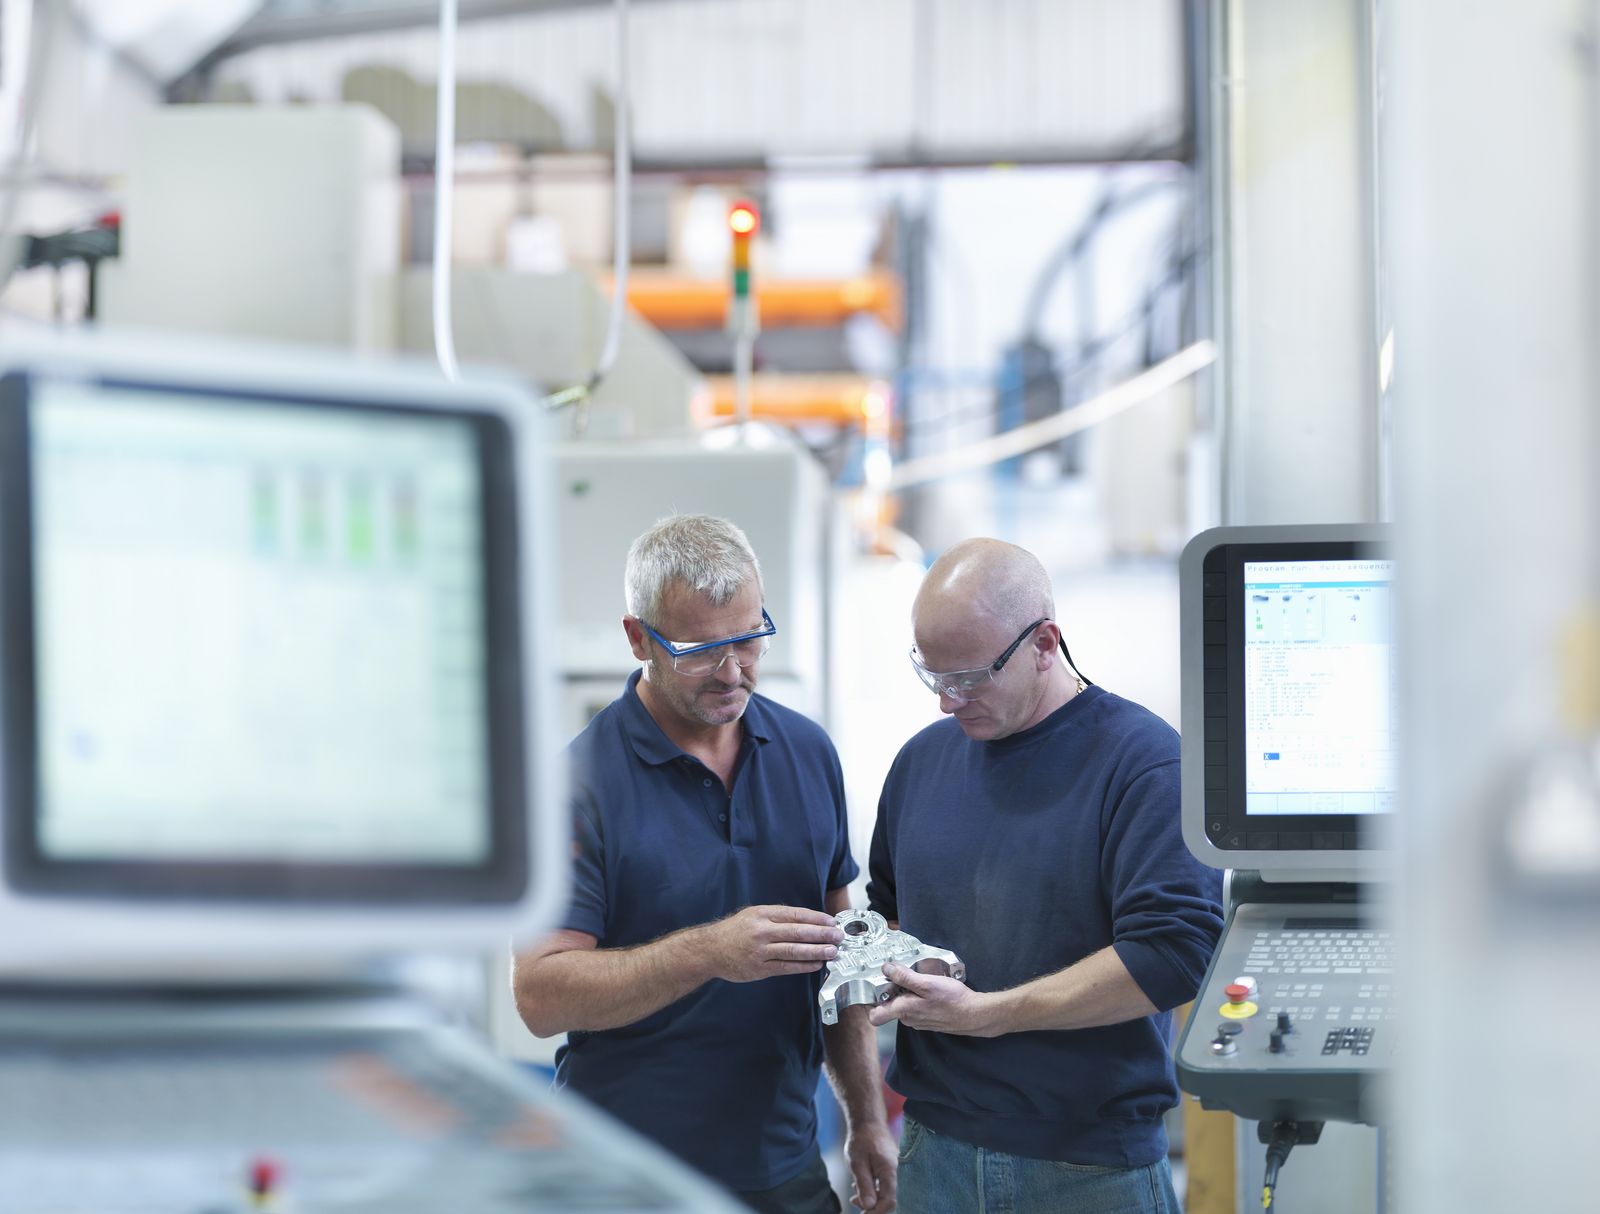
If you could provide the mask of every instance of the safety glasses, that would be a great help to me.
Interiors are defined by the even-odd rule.
[[[776,627],[767,611],[762,609],[762,629],[719,640],[703,642],[670,642],[652,627],[641,620],[641,624],[649,634],[668,654],[677,673],[693,677],[706,676],[716,672],[730,657],[740,669],[750,667],[769,651]]]
[[[949,672],[934,672],[925,665],[916,646],[912,647],[909,655],[918,676],[925,685],[936,694],[956,699],[970,700],[981,694],[986,687],[994,681],[1009,659],[1028,636],[1050,617],[1042,617],[1027,626],[993,663],[985,667]]]

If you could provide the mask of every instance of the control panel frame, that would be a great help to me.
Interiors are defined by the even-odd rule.
[[[1289,1029],[1276,1050],[1272,1038],[1279,1026],[1277,985],[1300,975],[1276,975],[1249,961],[1256,934],[1307,921],[1349,924],[1348,932],[1381,934],[1373,910],[1354,901],[1353,891],[1341,900],[1248,902],[1231,908],[1222,940],[1212,959],[1175,1052],[1179,1085],[1209,1108],[1222,1109],[1251,1120],[1312,1120],[1378,1124],[1372,1083],[1392,1062],[1397,1021],[1392,975],[1319,973],[1301,985],[1321,988],[1295,994]],[[1225,989],[1239,977],[1252,977],[1260,987],[1242,1007],[1232,1001]],[[1231,1037],[1234,1049],[1225,1055],[1211,1047],[1225,1033]],[[1344,1048],[1346,1033],[1365,1046]],[[1330,1034],[1338,1034],[1339,1047],[1328,1053]]]
[[[1354,815],[1334,815],[1324,822],[1267,820],[1247,813],[1244,782],[1243,565],[1245,560],[1383,557],[1388,555],[1389,530],[1380,524],[1212,528],[1187,544],[1180,561],[1180,644],[1182,679],[1182,829],[1189,851],[1211,867],[1251,869],[1268,881],[1375,880],[1387,875],[1389,858],[1382,846],[1383,826],[1377,822],[1357,822]]]

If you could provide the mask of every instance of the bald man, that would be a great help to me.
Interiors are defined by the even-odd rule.
[[[899,1177],[900,1209],[908,1214],[936,1211],[1177,1211],[1161,1115],[1179,1099],[1170,1055],[1171,1009],[1193,998],[1222,929],[1220,874],[1193,859],[1180,837],[1179,736],[1154,714],[1078,677],[1061,635],[1049,579],[1036,557],[1008,543],[978,538],[953,547],[931,566],[914,604],[912,664],[947,716],[906,743],[885,780],[871,852],[868,894],[872,908],[923,940],[957,951],[967,965],[967,983],[884,967],[903,992],[871,1012],[874,1024],[899,1019],[890,1083],[907,1098]]]

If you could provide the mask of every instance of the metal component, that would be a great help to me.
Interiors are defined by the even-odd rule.
[[[905,932],[889,928],[883,916],[871,910],[848,910],[836,914],[835,921],[846,936],[836,959],[827,963],[827,974],[818,996],[823,1024],[837,1024],[841,1009],[855,1005],[887,1002],[899,989],[881,972],[884,964],[890,962],[925,973],[940,973],[964,982],[965,966],[953,952],[925,945]]]

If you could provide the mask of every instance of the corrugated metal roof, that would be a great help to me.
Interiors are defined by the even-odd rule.
[[[656,0],[632,6],[634,148],[643,163],[749,162],[788,156],[858,156],[889,163],[1185,157],[1189,135],[1183,9],[1178,0],[782,0]],[[554,118],[563,147],[605,146],[614,85],[614,17],[610,3],[552,0],[517,6],[537,10],[506,16],[506,0],[463,0],[463,16],[476,15],[459,32],[457,67],[460,83],[511,90]],[[214,82],[262,101],[340,99],[351,71],[377,67],[402,71],[417,88],[430,89],[436,73],[435,3],[382,5],[391,24],[410,10],[427,11],[426,24],[340,33],[340,23],[378,18],[371,0],[275,0],[238,34],[214,72]],[[307,39],[271,44],[252,42],[299,20]]]

